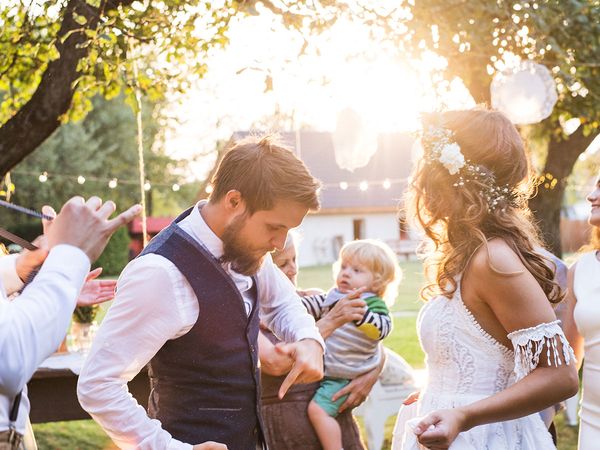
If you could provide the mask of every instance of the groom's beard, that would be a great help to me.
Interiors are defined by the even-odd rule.
[[[231,224],[226,227],[222,236],[223,248],[223,255],[220,259],[223,263],[231,262],[231,268],[236,272],[247,276],[251,276],[257,273],[261,266],[267,251],[252,250],[250,246],[239,237],[241,231],[246,221],[246,213],[235,218]]]

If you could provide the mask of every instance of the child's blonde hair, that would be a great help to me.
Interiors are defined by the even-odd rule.
[[[396,254],[393,251],[388,245],[381,241],[373,239],[365,239],[352,241],[347,243],[341,248],[338,259],[333,266],[334,274],[338,274],[342,260],[349,260],[365,266],[374,275],[374,283],[373,287],[374,293],[383,298],[387,305],[390,306],[395,302],[398,292],[398,286],[402,278],[402,272],[399,266]]]

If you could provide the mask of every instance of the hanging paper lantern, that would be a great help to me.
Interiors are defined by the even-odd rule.
[[[371,157],[377,151],[377,133],[367,125],[363,119],[357,112],[350,108],[346,108],[338,113],[336,128],[333,134],[333,142],[336,162],[339,167],[352,172],[356,169],[367,165]]]
[[[529,60],[525,60],[510,68],[496,74],[491,82],[491,100],[493,108],[503,112],[513,123],[522,125],[538,123],[550,115],[557,100],[557,95],[555,82],[549,70],[544,66]]]

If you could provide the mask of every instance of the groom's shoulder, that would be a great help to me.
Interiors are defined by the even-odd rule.
[[[150,280],[154,277],[160,277],[171,273],[178,270],[177,269],[173,262],[163,256],[153,253],[146,253],[135,258],[128,263],[120,275],[120,280],[129,278],[146,277]]]

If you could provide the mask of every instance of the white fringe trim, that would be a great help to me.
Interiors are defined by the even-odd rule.
[[[575,362],[575,356],[560,326],[560,321],[557,320],[549,323],[543,323],[533,327],[516,331],[509,333],[507,337],[512,341],[514,349],[515,365],[514,369],[517,381],[525,377],[538,366],[544,346],[546,346],[546,356],[548,365],[557,367],[563,364],[569,365],[571,361]],[[558,348],[557,337],[562,345],[562,359],[561,359]]]

